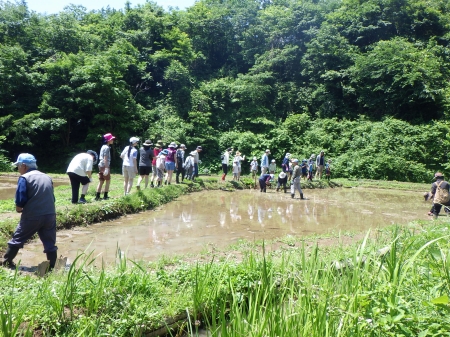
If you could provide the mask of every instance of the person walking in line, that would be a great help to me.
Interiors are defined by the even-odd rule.
[[[104,192],[104,200],[109,199],[108,195],[110,184],[111,175],[110,174],[110,165],[111,161],[110,146],[113,142],[115,138],[111,133],[108,133],[103,136],[102,146],[100,150],[98,168],[99,166],[99,175],[98,173],[99,181],[96,191],[96,195],[95,200],[100,200],[100,196],[102,189],[103,184],[105,183]]]
[[[223,180],[224,181],[226,176],[228,172],[228,168],[229,164],[230,154],[231,154],[233,149],[231,148],[227,148],[227,149],[222,156],[222,166],[223,174],[221,180]]]
[[[280,173],[278,176],[277,186],[276,190],[277,192],[279,191],[282,186],[284,190],[284,193],[287,193],[287,182],[288,178],[286,173],[284,172],[280,172]]]
[[[171,142],[166,150],[167,150],[168,154],[166,155],[165,164],[166,174],[165,181],[165,185],[169,184],[170,186],[171,182],[173,173],[175,169],[176,164],[175,163],[176,157],[175,159],[177,145],[175,142]]]
[[[194,158],[194,171],[192,180],[195,178],[193,177],[198,177],[199,172],[198,165],[201,161],[199,159],[199,154],[202,150],[202,146],[197,146],[195,152],[197,153],[193,156]]]
[[[131,137],[129,141],[129,145],[125,147],[120,156],[123,160],[123,164],[122,168],[124,179],[124,195],[129,194],[133,185],[134,177],[138,174],[137,159],[137,150],[135,147],[139,141],[139,138],[135,137]]]
[[[89,188],[89,184],[92,180],[92,173],[93,165],[97,163],[98,157],[96,151],[89,150],[85,153],[81,153],[76,155],[71,161],[68,167],[66,172],[68,175],[70,180],[72,191],[72,205],[77,203],[82,204],[86,203],[85,197]],[[78,199],[80,185],[82,185],[82,191],[80,199]]]
[[[180,173],[181,175],[181,181],[184,181],[185,175],[184,163],[185,157],[185,152],[186,146],[183,144],[181,144],[179,149],[177,150],[176,155],[176,183],[178,184],[180,183],[179,179]]]
[[[190,152],[185,161],[185,163],[186,179],[194,181],[194,156],[198,154],[198,152],[197,151],[194,151]]]
[[[265,153],[262,155],[261,160],[261,175],[263,175],[269,172],[269,159],[268,155],[270,154],[270,150],[268,149],[266,149]]]
[[[272,174],[264,174],[260,176],[259,181],[260,188],[260,192],[262,192],[266,193],[266,187],[271,185],[271,182],[270,182],[274,177],[274,175]]]
[[[325,162],[324,151],[321,151],[319,155],[316,159],[316,178],[321,179],[323,173]]]
[[[300,183],[301,173],[301,166],[300,168],[298,159],[293,159],[293,162],[292,160],[294,166],[292,175],[291,190],[291,197],[294,198],[295,196],[295,190],[298,190],[300,194],[300,199],[304,199],[304,198]]]
[[[152,168],[151,186],[152,188],[157,184],[158,178],[158,172],[156,167],[156,163],[158,155],[159,155],[162,150],[162,145],[158,142],[157,144],[156,142],[154,149],[153,149]]]
[[[157,180],[157,186],[158,188],[162,186],[162,181],[164,177],[165,165],[166,156],[168,155],[168,151],[167,149],[163,149],[158,155],[156,160]]]
[[[13,261],[19,251],[29,239],[30,239],[37,233],[44,247],[44,251],[50,263],[50,270],[54,269],[57,258],[56,233],[56,217],[55,200],[52,179],[47,175],[37,170],[36,160],[33,155],[27,153],[23,153],[18,156],[17,160],[14,164],[18,169],[20,176],[18,180],[15,199],[16,212],[21,214],[19,223],[12,237],[8,242],[8,246],[1,264],[6,267],[15,269],[16,267]]]
[[[152,168],[153,150],[151,147],[153,145],[150,140],[146,140],[142,145],[139,151],[139,177],[137,183],[137,187],[136,185],[137,190],[140,190],[140,185],[143,179],[145,182],[145,188],[149,187],[148,186],[149,180],[149,176]]]

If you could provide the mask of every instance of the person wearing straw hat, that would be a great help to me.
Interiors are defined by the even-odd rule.
[[[239,181],[240,180],[241,168],[241,163],[244,159],[245,161],[245,155],[243,156],[242,157],[240,151],[236,151],[235,156],[233,160],[233,180]]]
[[[298,190],[300,194],[300,199],[304,199],[304,198],[300,183],[301,173],[301,168],[299,165],[299,160],[297,159],[293,159],[292,162],[294,166],[292,175],[291,186],[291,197],[295,199],[295,190]]]
[[[288,178],[286,173],[284,172],[280,172],[280,173],[278,176],[277,183],[277,187],[276,189],[277,193],[280,189],[282,185],[285,193],[287,193],[287,182]]]
[[[150,140],[146,140],[142,145],[139,151],[139,177],[137,183],[137,187],[136,185],[137,190],[140,190],[140,185],[143,179],[145,182],[145,188],[149,187],[148,186],[149,180],[149,176],[152,169],[153,151],[154,150],[150,147],[154,144]]]
[[[8,247],[0,264],[11,269],[16,267],[13,261],[19,251],[29,239],[31,239],[37,232],[44,247],[44,252],[50,262],[50,270],[54,268],[57,258],[56,233],[56,217],[55,200],[52,179],[47,175],[37,170],[36,160],[33,155],[26,153],[21,153],[13,165],[17,167],[20,174],[17,185],[15,200],[16,212],[21,214],[19,223],[14,233],[8,243]]]
[[[123,164],[122,168],[124,179],[124,195],[129,194],[133,185],[134,177],[138,174],[137,157],[137,150],[135,147],[139,141],[139,138],[135,137],[131,137],[129,140],[129,145],[125,147],[120,156],[123,160]]]
[[[158,155],[159,155],[162,150],[162,146],[160,142],[157,142],[154,147],[153,151],[152,168],[152,176],[150,180],[151,180],[151,186],[152,188],[156,186],[154,185],[157,184],[158,178],[158,172],[156,167],[156,163]]]
[[[99,165],[98,163],[99,170],[98,179],[99,177],[99,182],[97,186],[95,200],[100,200],[100,196],[102,189],[103,183],[105,183],[104,192],[104,201],[109,199],[108,195],[109,191],[111,175],[110,174],[110,162],[111,164],[110,146],[116,137],[115,137],[110,133],[106,133],[108,134],[103,135],[102,144],[103,144],[100,150],[99,157]]]

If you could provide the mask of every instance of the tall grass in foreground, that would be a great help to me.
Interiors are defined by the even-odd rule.
[[[145,336],[152,331],[162,331],[170,325],[172,336],[198,336],[200,329],[210,336],[312,336],[450,336],[450,325],[448,296],[450,289],[450,254],[447,223],[427,223],[423,226],[397,227],[374,234],[368,233],[362,241],[349,246],[339,245],[325,247],[302,244],[267,254],[263,243],[245,244],[244,250],[200,257],[194,263],[175,258],[166,258],[151,264],[127,261],[119,249],[116,265],[111,268],[93,269],[89,254],[80,256],[72,265],[68,272],[54,273],[43,279],[18,275],[11,271],[0,269],[1,336],[30,335],[34,330],[44,336]],[[389,251],[379,252],[383,246],[389,246]],[[238,260],[233,257],[237,252],[243,257]]]

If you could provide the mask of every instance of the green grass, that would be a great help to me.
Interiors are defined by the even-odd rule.
[[[211,336],[422,336],[448,336],[450,329],[448,294],[450,290],[450,267],[449,222],[422,222],[403,227],[395,226],[371,233],[351,245],[309,246],[296,242],[279,251],[269,252],[258,245],[245,245],[237,252],[241,259],[232,258],[229,251],[206,253],[191,262],[174,258],[146,264],[129,261],[120,254],[115,267],[108,269],[93,269],[90,256],[82,255],[72,265],[68,272],[51,274],[42,279],[26,276],[20,277],[13,271],[0,269],[0,297],[3,303],[1,320],[3,336],[10,336],[11,331],[24,329],[22,334],[35,330],[47,336],[142,336],[170,323],[169,319],[189,313],[188,320],[179,325],[178,330],[172,331],[172,336],[180,336],[181,330],[193,337],[200,328],[209,330]],[[380,257],[379,249],[389,245],[390,251]]]

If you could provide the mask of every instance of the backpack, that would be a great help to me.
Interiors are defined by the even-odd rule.
[[[449,202],[450,200],[450,198],[449,191],[440,187],[443,181],[439,182],[441,183],[436,183],[437,186],[433,202],[439,204],[445,204]]]

